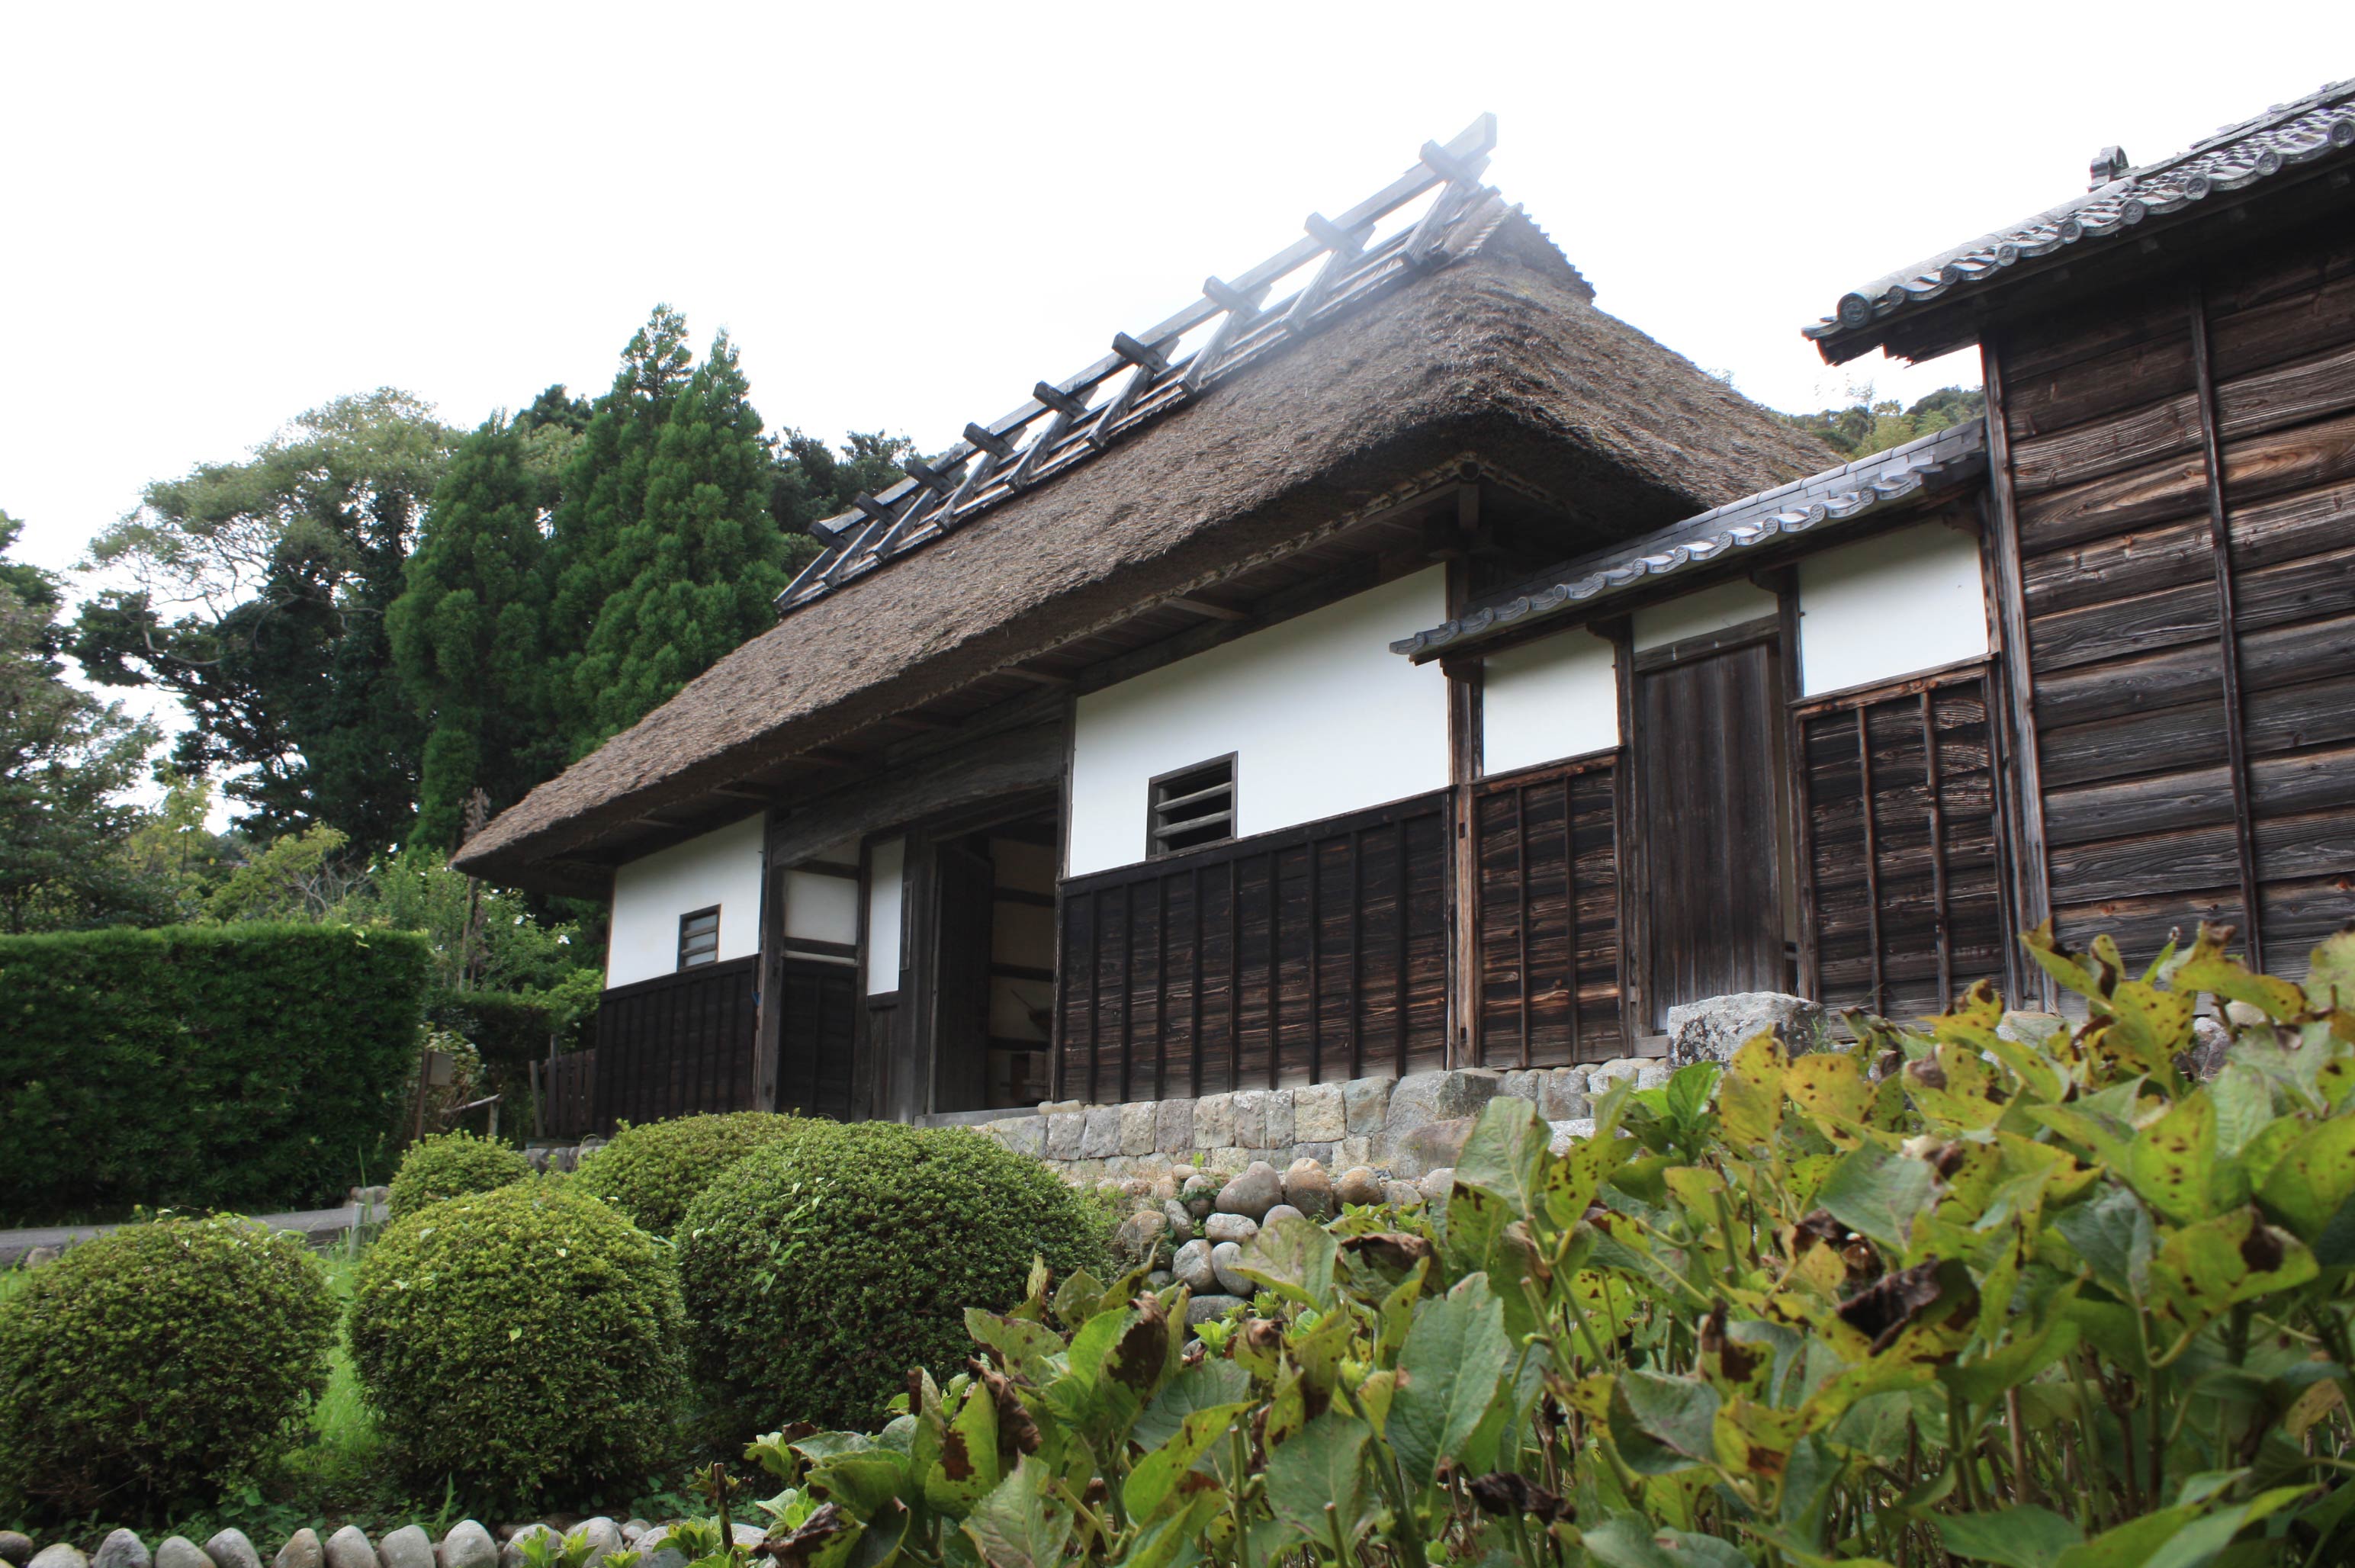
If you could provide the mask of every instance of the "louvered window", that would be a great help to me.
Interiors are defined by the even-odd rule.
[[[715,906],[683,915],[680,919],[677,967],[683,970],[716,962],[720,908]]]
[[[1227,841],[1235,837],[1235,756],[1231,754],[1153,779],[1151,785],[1150,854],[1156,858]]]

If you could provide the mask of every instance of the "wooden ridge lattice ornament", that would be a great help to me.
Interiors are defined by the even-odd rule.
[[[1484,114],[1447,144],[1425,143],[1416,165],[1335,219],[1311,213],[1302,238],[1230,280],[1208,278],[1200,297],[1141,334],[1115,333],[1109,355],[1061,381],[1039,381],[1027,400],[986,423],[972,423],[936,462],[911,459],[900,464],[907,477],[877,494],[858,494],[851,510],[813,526],[825,549],[776,599],[780,615],[956,528],[975,515],[1077,464],[1229,373],[1331,322],[1398,277],[1443,257],[1450,237],[1487,193],[1481,182],[1497,135],[1495,115]],[[1417,219],[1376,241],[1382,222],[1435,189],[1437,193]],[[1292,293],[1271,299],[1273,291],[1316,263]]]

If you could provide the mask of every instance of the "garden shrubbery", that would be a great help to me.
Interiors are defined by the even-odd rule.
[[[791,1136],[802,1124],[793,1117],[767,1113],[749,1112],[691,1116],[622,1128],[607,1146],[583,1157],[575,1179],[583,1189],[614,1205],[646,1231],[667,1236],[677,1232],[691,1203],[728,1168],[751,1152]]]
[[[336,1314],[321,1267],[293,1235],[273,1234],[239,1219],[171,1219],[124,1227],[72,1248],[60,1262],[37,1272],[0,1306],[0,1518],[9,1499],[48,1516],[80,1516],[101,1505],[115,1512],[214,1501],[225,1489],[256,1474],[288,1446],[310,1403],[326,1388]]]
[[[1506,1568],[1821,1568],[1844,1563],[2078,1568],[2347,1563],[2355,1552],[2355,933],[2318,949],[2305,988],[2244,970],[2211,931],[2137,975],[2105,937],[2083,957],[2058,952],[2046,931],[2029,939],[2040,963],[2087,1011],[2081,1029],[2006,1013],[1985,985],[1917,1028],[1852,1013],[1853,1045],[1794,1056],[1771,1034],[1640,1092],[1623,1080],[1598,1101],[1593,1133],[1563,1143],[1522,1099],[1492,1100],[1468,1136],[1444,1201],[1418,1211],[1357,1209],[1328,1228],[1289,1216],[1257,1232],[1234,1264],[1258,1294],[1185,1347],[1186,1287],[1041,1275],[1012,1312],[970,1312],[978,1372],[939,1354],[882,1439],[776,1434],[751,1451],[777,1477],[781,1562],[975,1563],[1476,1563]],[[2228,1051],[2194,1028],[2200,994],[2234,1020]],[[749,1363],[786,1364],[793,1335],[777,1320],[774,1343],[738,1342]],[[806,1180],[781,1202],[831,1202],[831,1188]],[[706,1200],[753,1185],[757,1160]]]
[[[805,1121],[794,1135],[732,1165],[689,1209],[678,1239],[699,1377],[748,1424],[804,1420],[863,1424],[875,1421],[912,1365],[957,1366],[970,1349],[961,1310],[969,1304],[997,1309],[1019,1300],[1035,1256],[1060,1271],[1103,1264],[1103,1226],[1091,1208],[1046,1167],[975,1131]]]
[[[314,924],[240,924],[0,937],[0,1145],[15,1152],[0,1164],[0,1223],[37,1223],[70,1216],[119,1213],[137,1205],[266,1211],[309,1206],[338,1196],[368,1169],[379,1169],[399,1087],[416,1057],[429,955],[423,939],[410,933]]]
[[[462,1130],[426,1137],[410,1147],[389,1185],[388,1217],[396,1221],[427,1205],[458,1196],[490,1190],[534,1177],[531,1166],[521,1153],[507,1146]]]
[[[446,1200],[397,1220],[367,1253],[355,1290],[347,1337],[363,1387],[417,1485],[438,1489],[447,1479],[479,1506],[520,1509],[584,1499],[609,1484],[640,1481],[669,1445],[680,1377],[682,1322],[672,1251],[596,1199],[565,1186],[530,1181]]]

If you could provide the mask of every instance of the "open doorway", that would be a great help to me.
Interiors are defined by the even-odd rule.
[[[930,1061],[930,1111],[946,1113],[1020,1108],[1046,1098],[1055,983],[1055,885],[1060,848],[1060,813],[1050,805],[979,827],[929,836],[921,982],[922,993],[915,1042]]]

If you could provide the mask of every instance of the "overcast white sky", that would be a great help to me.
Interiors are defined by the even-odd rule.
[[[2261,26],[2214,26],[2215,7],[2043,4],[1946,6],[1419,4],[981,6],[476,4],[0,7],[0,291],[16,320],[0,394],[0,507],[28,521],[25,557],[62,568],[153,479],[240,453],[293,414],[340,393],[398,385],[465,425],[554,381],[602,390],[621,346],[658,299],[737,337],[764,417],[824,434],[883,426],[933,448],[1184,303],[1209,272],[1230,275],[1292,240],[1305,213],[1350,205],[1485,109],[1502,121],[1491,180],[1527,207],[1597,286],[1598,303],[1777,408],[1821,407],[1859,373],[1902,395],[1977,375],[1975,358],[1913,370],[1875,362],[1828,374],[1796,332],[1852,284],[2081,190],[2089,156],[2114,141],[2141,161],[2355,69],[2355,8],[2269,3]]]

